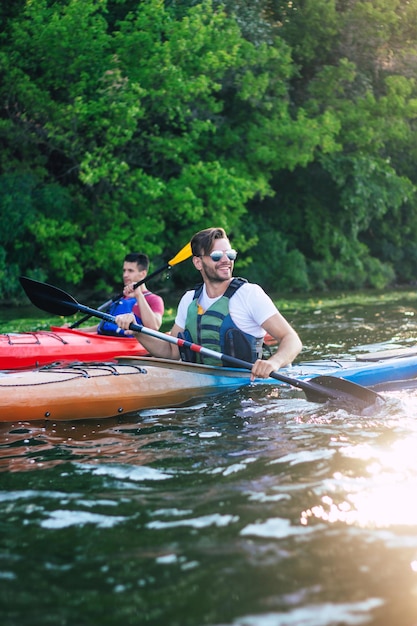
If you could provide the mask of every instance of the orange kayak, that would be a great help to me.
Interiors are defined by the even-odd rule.
[[[47,419],[55,421],[113,417],[148,409],[178,406],[201,398],[235,390],[251,383],[249,370],[195,364],[144,356],[146,357],[121,357],[108,362],[55,364],[33,369],[0,372],[0,422],[43,420]],[[402,388],[409,383],[414,385],[417,375],[417,350],[407,351],[392,351],[382,352],[345,360],[315,361],[294,365],[282,370],[283,375],[290,374],[293,379],[312,381],[318,376],[338,378],[371,388],[388,389]],[[255,383],[289,386],[285,383],[279,383],[275,378],[255,379]]]
[[[44,420],[70,420],[113,417],[146,409],[177,406],[205,396],[233,390],[250,383],[250,372],[231,368],[206,366],[148,357],[128,357],[105,363],[70,363],[65,366],[57,364],[29,370],[8,371],[0,373],[0,422]]]

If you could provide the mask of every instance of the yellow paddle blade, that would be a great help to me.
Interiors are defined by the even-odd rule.
[[[183,261],[192,256],[191,243],[189,242],[177,253],[175,257],[168,262],[168,265],[171,267]]]

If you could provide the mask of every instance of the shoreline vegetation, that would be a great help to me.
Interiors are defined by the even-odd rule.
[[[329,290],[390,289],[392,285],[414,285],[417,256],[417,66],[415,62],[417,34],[417,0],[382,0],[275,2],[268,0],[184,0],[180,2],[153,0],[65,0],[58,2],[17,0],[0,4],[2,78],[0,120],[2,143],[0,174],[0,300],[17,304],[21,301],[20,275],[71,290],[89,289],[98,296],[120,280],[120,261],[128,251],[146,251],[154,268],[170,259],[198,231],[213,225],[224,227],[239,254],[238,273],[270,292],[302,294]],[[195,281],[192,264],[185,264],[171,278],[177,290]]]

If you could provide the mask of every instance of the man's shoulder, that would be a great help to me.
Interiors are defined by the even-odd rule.
[[[180,302],[190,301],[194,299],[195,291],[194,287],[193,289],[188,290],[183,293],[180,299]]]
[[[149,291],[148,291],[143,295],[147,298],[152,299],[157,299],[162,300],[163,298],[159,295],[153,292]]]
[[[250,282],[245,280],[241,285],[237,292],[245,293],[246,295],[249,293],[265,293],[261,286],[259,284]]]
[[[270,297],[258,283],[245,282],[241,286],[234,294],[230,301],[232,308],[236,306],[251,310],[255,304],[258,307],[270,306],[272,301]]]
[[[148,292],[144,294],[147,301],[149,305],[154,311],[163,313],[163,312],[165,306],[163,298],[159,295],[152,292]]]

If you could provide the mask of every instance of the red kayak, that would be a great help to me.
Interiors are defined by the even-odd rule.
[[[148,354],[144,347],[133,337],[128,338],[100,335],[93,333],[86,333],[79,330],[52,326],[49,331],[39,331],[33,332],[0,334],[0,369],[17,369],[37,367],[59,361],[78,361],[89,362],[110,360],[117,356],[144,356]]]
[[[149,354],[145,348],[134,338],[99,335],[94,333],[86,333],[80,330],[52,326],[49,331],[37,331],[33,332],[0,334],[0,370],[9,370],[31,368],[58,362],[71,362],[75,361],[92,362],[111,360],[118,356],[130,356],[141,357]],[[275,341],[268,334],[265,338],[265,343],[270,346],[275,345]]]

